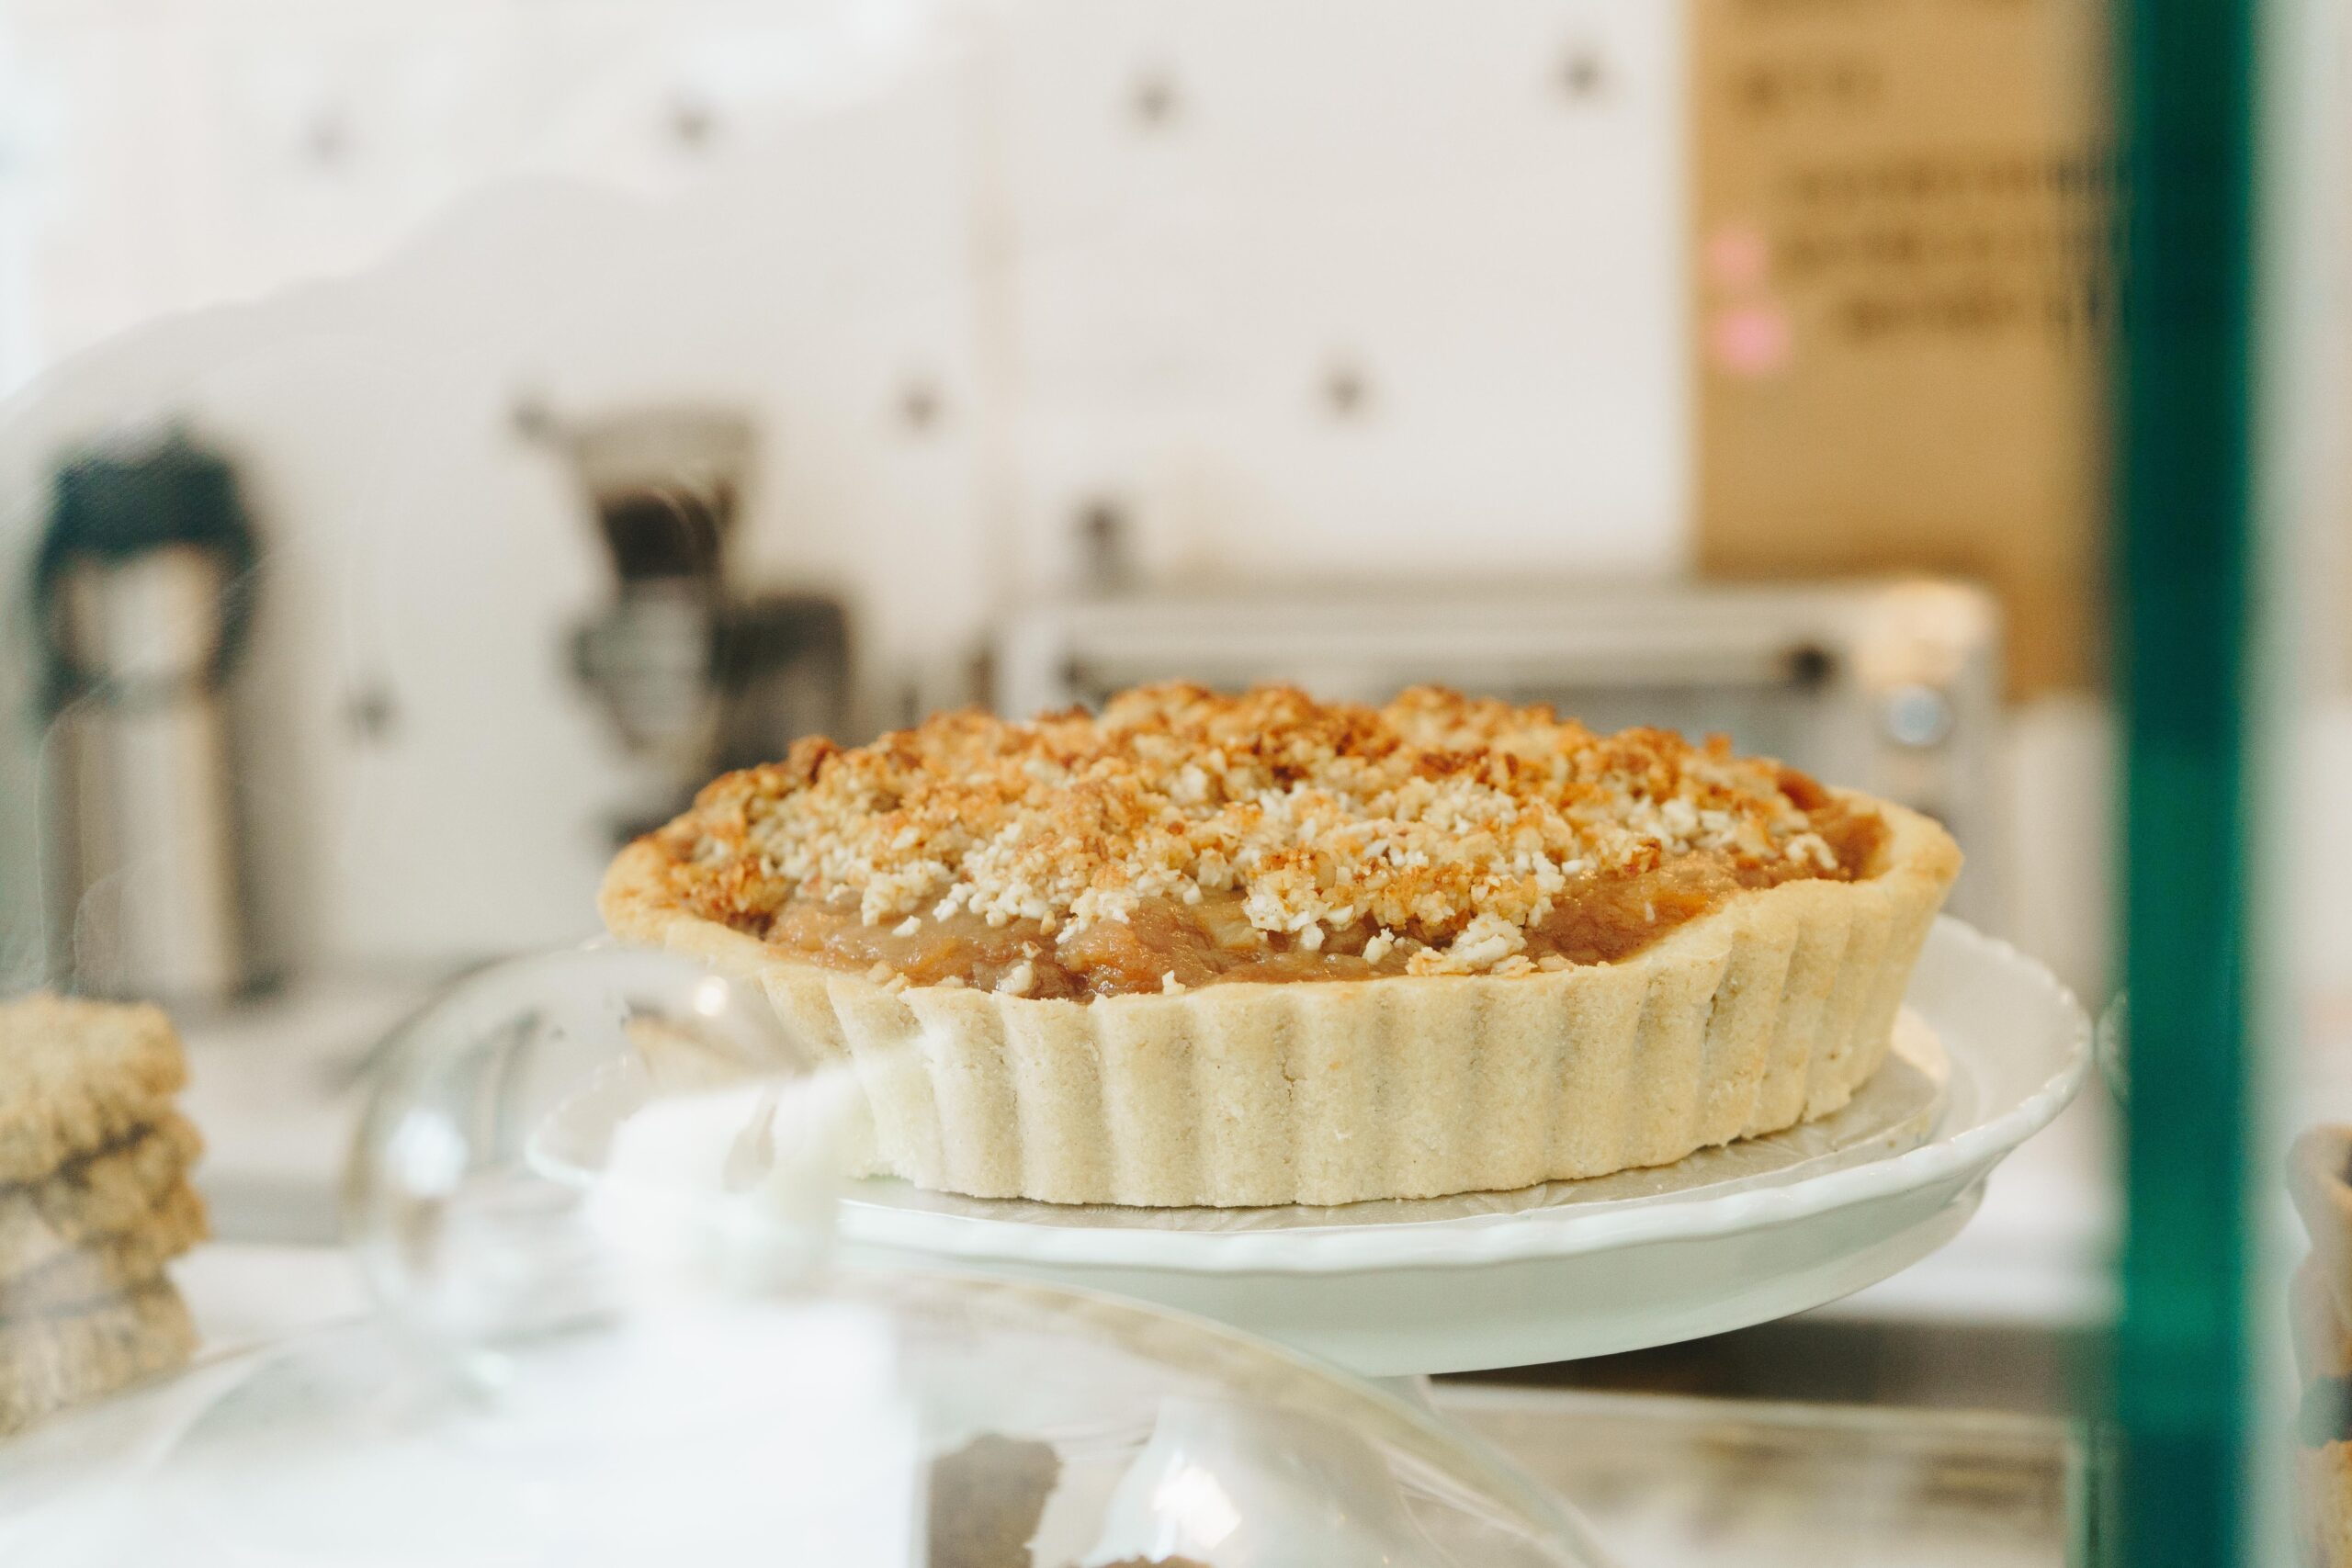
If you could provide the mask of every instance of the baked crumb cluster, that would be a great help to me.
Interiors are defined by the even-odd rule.
[[[1827,796],[1809,780],[1769,760],[1736,757],[1721,737],[1696,747],[1670,732],[1640,728],[1603,737],[1542,706],[1517,707],[1422,686],[1381,707],[1318,701],[1280,685],[1227,697],[1182,682],[1125,693],[1097,718],[1075,710],[1018,724],[970,711],[943,715],[854,750],[807,739],[782,762],[728,774],[705,789],[693,810],[660,832],[676,896],[700,914],[762,935],[787,904],[821,901],[906,938],[938,921],[1021,922],[1065,947],[1102,921],[1128,921],[1148,903],[1231,908],[1285,950],[1318,951],[1337,932],[1373,964],[1398,952],[1408,974],[1508,974],[1533,970],[1528,937],[1577,886],[1643,875],[1681,857],[1703,856],[1751,885],[1840,873],[1839,856],[1817,828]]]

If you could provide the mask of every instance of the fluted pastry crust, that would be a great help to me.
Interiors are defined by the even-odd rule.
[[[1781,1129],[1838,1110],[1885,1058],[1901,995],[1928,930],[1961,863],[1958,849],[1937,824],[1904,808],[1848,794],[1888,825],[1870,874],[1849,882],[1806,878],[1736,895],[1624,960],[1532,974],[1403,976],[1351,980],[1223,984],[1171,994],[1040,1000],[965,987],[896,987],[804,961],[676,906],[656,845],[640,841],[616,860],[599,902],[616,935],[692,954],[760,984],[785,1021],[857,1073],[872,1119],[865,1168],[964,1195],[1142,1206],[1318,1204],[1507,1189],[1675,1161],[1701,1148]]]

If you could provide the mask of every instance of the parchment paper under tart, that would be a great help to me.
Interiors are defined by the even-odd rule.
[[[1834,791],[1878,813],[1888,827],[1870,874],[1849,882],[1806,878],[1736,895],[1624,960],[1528,975],[1424,976],[1201,986],[1177,995],[1042,1000],[956,986],[888,988],[865,976],[821,967],[678,907],[664,890],[659,847],[640,840],[615,861],[599,899],[607,926],[621,938],[687,953],[760,984],[786,1023],[856,1072],[870,1118],[861,1173],[895,1175],[933,1190],[1062,1203],[1192,1207],[1328,1204],[1516,1189],[1675,1162],[1700,1149],[1792,1126],[1841,1108],[1885,1059],[1899,1002],[1927,931],[1961,863],[1957,847],[1932,820],[1889,804]]]

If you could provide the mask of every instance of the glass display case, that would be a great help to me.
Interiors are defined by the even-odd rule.
[[[17,7],[0,26],[0,1559],[51,1564],[799,1561],[958,1568],[1317,1568],[1337,1564],[2352,1563],[2352,592],[2340,441],[2352,339],[2343,18],[2232,0],[1924,8],[1534,0],[1468,19],[1427,0],[1374,5],[832,0],[779,8],[502,1],[483,6]],[[917,1021],[865,1055],[752,961],[683,960],[595,935],[606,869],[725,768],[801,769],[963,706],[1014,722],[1159,681],[1295,684],[1368,711],[1422,682],[1771,758],[1778,802],[1811,818],[1815,777],[1937,823],[1966,858],[1849,1089],[1555,1179],[1329,1203],[976,1196],[875,1155],[880,1087],[993,1107],[1035,1043]],[[1794,935],[1770,979],[1725,957],[1677,1034],[1656,995],[1609,1016],[1666,1065],[1530,1079],[1555,1109],[1720,1063],[1719,1020],[1799,971]],[[1054,1033],[1108,1126],[1132,1084],[1222,1081],[1146,1027]],[[1363,1140],[1444,1142],[1430,1072],[1364,1092]],[[1367,977],[1397,941],[1304,854]],[[1317,1093],[1302,1005],[1257,1089],[1288,1105]],[[1475,1008],[1452,1021],[1481,1092],[1502,1074]],[[1227,886],[1245,925],[1293,958],[1312,942]],[[1403,939],[1441,956],[1470,918],[1452,908]],[[1815,1050],[1825,1001],[1758,1047]],[[1196,805],[1170,787],[1132,840]],[[1498,746],[1481,778],[1541,771]]]

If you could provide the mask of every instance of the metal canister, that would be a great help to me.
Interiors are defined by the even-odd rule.
[[[235,724],[227,697],[249,621],[256,543],[228,461],[177,436],[142,453],[82,456],[63,465],[56,477],[51,521],[35,565],[34,588],[46,651],[47,806],[41,870],[49,913],[51,966],[58,984],[85,993],[203,1004],[229,1000],[256,980],[238,806]]]

